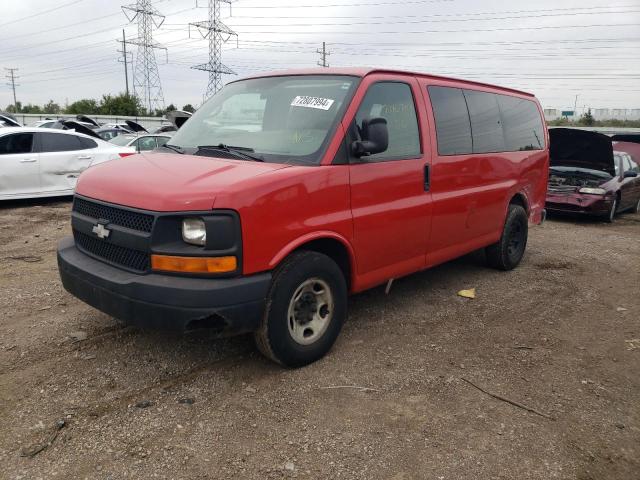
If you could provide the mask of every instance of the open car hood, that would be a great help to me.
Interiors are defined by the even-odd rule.
[[[141,132],[148,133],[147,129],[138,123],[130,120],[126,120],[125,122],[131,131],[136,132]]]
[[[97,127],[100,127],[100,124],[95,120],[85,115],[77,115],[76,118],[79,121],[91,124]]]
[[[61,120],[60,122],[64,127],[66,129],[71,130],[75,130],[76,132],[84,134],[96,138],[101,139],[101,137],[93,130],[83,125],[76,121],[72,120]]]
[[[178,110],[167,112],[166,116],[167,120],[174,124],[178,129],[192,116],[192,113],[186,111]]]
[[[6,126],[11,127],[20,127],[23,125],[21,125],[14,119],[8,116],[2,115],[0,115],[0,122],[3,122]]]
[[[560,128],[550,128],[549,132],[550,140],[550,166],[574,167],[604,171],[615,177],[615,163],[611,138],[606,135],[594,132],[576,129]]]

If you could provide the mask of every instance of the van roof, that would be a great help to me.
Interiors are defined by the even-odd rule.
[[[432,79],[458,82],[472,86],[478,86],[492,88],[519,94],[527,96],[534,97],[531,93],[511,88],[485,83],[451,77],[442,76],[410,71],[396,69],[365,67],[332,67],[328,68],[318,68],[296,69],[268,72],[262,72],[254,75],[250,75],[243,78],[255,78],[290,75],[345,75],[363,77],[375,73],[380,73],[403,74],[417,76]],[[234,81],[238,81],[243,79],[239,79]]]

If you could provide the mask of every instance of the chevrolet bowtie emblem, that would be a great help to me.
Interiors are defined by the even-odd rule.
[[[103,224],[99,223],[97,225],[93,226],[92,231],[94,233],[101,239],[105,239],[108,238],[111,232],[110,230],[106,228]]]

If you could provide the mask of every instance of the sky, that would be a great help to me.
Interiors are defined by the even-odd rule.
[[[612,0],[608,5],[594,0],[507,0],[324,0],[239,0],[221,6],[223,23],[238,33],[223,46],[223,62],[238,75],[224,75],[224,82],[265,71],[315,67],[320,59],[317,49],[326,41],[329,66],[371,66],[417,71],[485,82],[534,92],[545,108],[573,109],[574,103],[579,113],[588,108],[640,108],[640,0]],[[62,105],[83,98],[98,98],[107,93],[116,94],[125,90],[124,65],[119,51],[123,28],[128,39],[137,37],[137,25],[128,21],[121,8],[134,0],[22,0],[3,3],[3,14],[0,18],[0,72],[7,73],[3,68],[17,68],[17,99],[24,104],[43,104],[51,99]],[[154,40],[168,49],[157,51],[156,56],[165,103],[201,105],[209,74],[189,67],[208,61],[208,43],[189,23],[207,19],[207,0],[152,0],[156,9],[165,16],[163,25],[153,31]],[[13,103],[11,87],[0,83],[0,109]]]

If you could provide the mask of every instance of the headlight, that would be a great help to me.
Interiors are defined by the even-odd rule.
[[[579,189],[579,193],[591,194],[596,195],[604,195],[606,194],[606,190],[601,188],[596,188],[584,187]]]
[[[206,243],[206,229],[204,220],[201,218],[184,218],[182,224],[182,237],[185,242],[195,245],[204,246]]]

